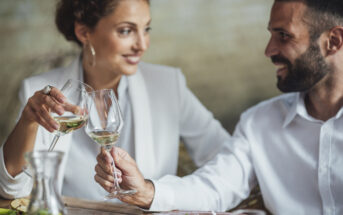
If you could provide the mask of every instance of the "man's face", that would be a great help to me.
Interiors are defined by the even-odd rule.
[[[265,52],[266,56],[271,58],[272,62],[278,67],[277,74],[277,87],[283,92],[306,91],[310,89],[324,77],[328,73],[330,69],[326,62],[316,41],[311,41],[308,28],[304,21],[304,15],[306,11],[306,4],[299,2],[275,2],[272,9],[268,30],[271,32],[271,37]]]

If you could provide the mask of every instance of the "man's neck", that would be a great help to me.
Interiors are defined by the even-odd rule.
[[[331,78],[331,80],[327,80],[330,78],[326,78],[326,80],[323,80],[307,93],[305,97],[305,103],[307,111],[311,116],[322,121],[326,121],[336,115],[343,105],[343,84],[342,80]]]

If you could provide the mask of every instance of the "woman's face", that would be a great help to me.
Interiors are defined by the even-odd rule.
[[[137,69],[137,66],[144,52],[149,46],[149,40],[150,21],[151,21],[149,4],[143,0],[123,0],[119,4],[113,12],[107,16],[99,20],[99,21],[94,29],[88,33],[88,39],[93,46],[96,53],[96,62],[95,69],[99,72],[103,71],[106,72],[113,72],[119,75],[131,75],[135,73]]]

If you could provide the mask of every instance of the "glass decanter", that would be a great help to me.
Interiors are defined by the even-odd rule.
[[[33,188],[31,192],[30,204],[29,205],[27,215],[63,215],[67,214],[64,204],[58,191],[57,182],[60,164],[61,164],[64,153],[63,152],[55,151],[50,152],[48,151],[34,151],[25,154],[25,157],[33,171]]]

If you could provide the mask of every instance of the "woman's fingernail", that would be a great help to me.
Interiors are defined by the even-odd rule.
[[[65,98],[63,97],[58,97],[58,99],[60,103],[64,103],[65,102]]]
[[[59,115],[62,115],[64,111],[64,109],[60,107],[58,107],[57,110]]]
[[[53,127],[55,130],[59,129],[59,124],[55,123],[54,122]]]

